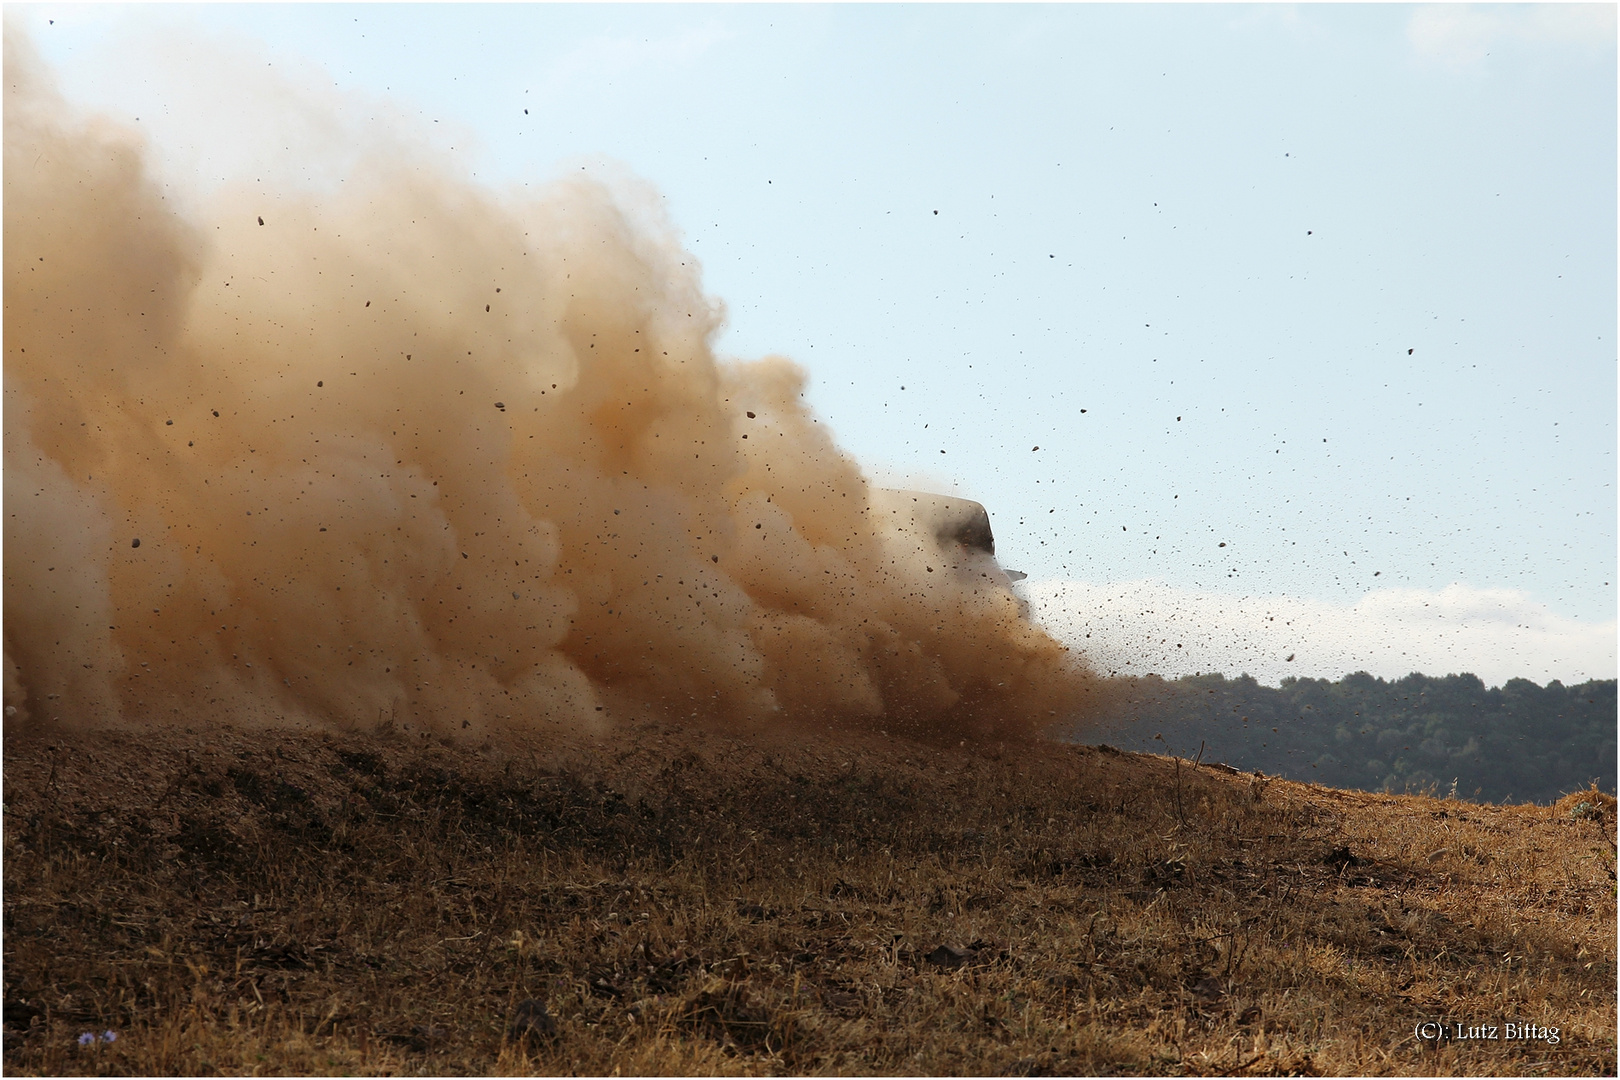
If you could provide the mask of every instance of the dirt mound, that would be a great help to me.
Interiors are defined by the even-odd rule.
[[[8,1073],[445,1073],[458,1072],[807,1073],[1612,1073],[1615,1067],[1614,815],[1341,792],[1101,747],[1013,745],[947,749],[874,734],[820,742],[725,737],[651,723],[567,742],[480,751],[407,735],[168,730],[7,739],[5,750],[5,1065]],[[1458,1038],[1471,1025],[1495,1025],[1498,1038]]]

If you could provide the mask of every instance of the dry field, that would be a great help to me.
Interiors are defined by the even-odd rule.
[[[639,1073],[668,1074],[1608,1074],[1616,1072],[1615,810],[1608,796],[1571,796],[1552,809],[1349,793],[1091,746],[932,747],[874,735],[743,739],[648,725],[596,742],[478,750],[396,735],[187,731],[7,736],[4,754],[4,1064],[7,1074]],[[555,1017],[555,1034],[512,1032],[519,1003],[533,997]],[[1497,1038],[1420,1039],[1423,1021],[1487,1030]],[[1557,1029],[1557,1037],[1506,1038],[1510,1023]],[[80,1046],[83,1032],[117,1034]]]

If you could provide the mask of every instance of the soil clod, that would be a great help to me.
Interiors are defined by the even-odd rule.
[[[515,1008],[508,1031],[508,1036],[515,1040],[534,1038],[549,1040],[556,1038],[558,1030],[556,1019],[551,1015],[542,1001],[530,997],[519,1003]]]

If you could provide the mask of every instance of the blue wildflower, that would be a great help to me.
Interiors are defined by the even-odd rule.
[[[105,1042],[110,1043],[114,1042],[118,1037],[117,1032],[110,1030],[108,1030],[103,1033],[102,1038]]]
[[[79,1036],[77,1041],[80,1046],[88,1046],[94,1044],[97,1038],[94,1033],[88,1032],[84,1032]]]

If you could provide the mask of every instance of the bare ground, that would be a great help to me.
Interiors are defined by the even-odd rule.
[[[1043,744],[940,748],[870,734],[735,738],[648,724],[601,739],[468,749],[404,736],[174,729],[136,733],[7,732],[4,753],[4,1068],[10,1074],[482,1073],[803,1074],[1614,1074],[1616,1070],[1615,813],[1608,796],[1574,794],[1552,808],[1350,793],[1096,747]],[[513,1033],[520,1002],[534,998],[555,1021]],[[1507,1039],[1509,1023],[1558,1032]],[[1422,1021],[1445,1024],[1446,1039],[1423,1038]]]

